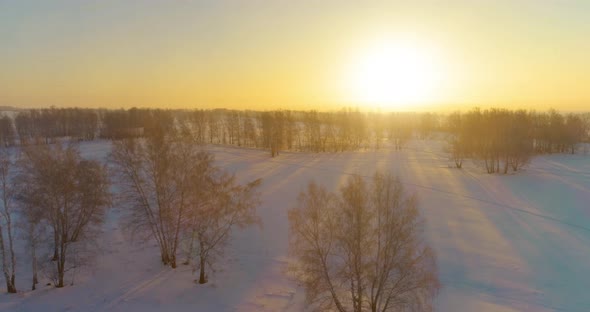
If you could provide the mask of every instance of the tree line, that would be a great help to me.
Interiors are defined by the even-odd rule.
[[[554,110],[544,113],[523,110],[491,109],[482,110],[477,108],[466,113],[454,112],[447,117],[446,130],[450,135],[449,142],[451,154],[457,168],[461,168],[465,158],[477,159],[482,161],[488,173],[506,173],[510,170],[517,171],[529,162],[534,155],[545,153],[575,153],[577,144],[588,140],[590,128],[590,118],[586,115],[572,113],[564,115],[560,114]]]
[[[59,138],[68,137],[77,140],[92,140],[98,138],[117,140],[150,136],[154,132],[176,128],[188,135],[198,144],[218,144],[269,150],[273,158],[281,151],[336,152],[381,148],[386,142],[400,150],[410,138],[428,138],[434,133],[445,132],[451,135],[451,148],[457,167],[461,167],[463,158],[477,158],[485,161],[487,170],[491,172],[503,172],[508,168],[519,169],[532,155],[540,153],[567,152],[574,153],[578,143],[589,140],[590,114],[561,114],[554,110],[544,113],[520,110],[494,109],[474,109],[465,113],[458,112],[446,115],[431,113],[366,113],[351,109],[331,112],[278,110],[272,111],[229,110],[225,109],[203,110],[122,109],[116,110],[101,110],[70,108],[64,109],[51,108],[45,109],[20,111],[12,118],[6,115],[0,117],[0,145],[5,146],[50,143]]]
[[[425,118],[422,114],[408,113],[393,113],[389,114],[373,113],[364,113],[357,110],[344,109],[336,112],[298,111],[283,110],[262,112],[229,110],[197,110],[180,114],[179,121],[188,132],[192,133],[195,141],[200,144],[216,144],[231,145],[265,149],[270,151],[272,157],[276,156],[283,150],[314,152],[337,152],[367,149],[380,148],[385,141],[392,141],[398,149],[410,139],[415,130],[420,129],[420,133],[432,132],[435,127],[430,124],[423,126],[420,120]]]
[[[411,137],[415,130],[424,136],[435,130],[433,121],[423,122],[437,115],[431,114],[399,113],[386,114],[374,113],[364,113],[357,110],[345,109],[335,112],[301,111],[284,110],[260,112],[261,111],[215,109],[211,110],[192,110],[132,109],[104,110],[69,108],[50,108],[18,111],[14,117],[4,115],[0,117],[0,145],[6,146],[19,145],[44,144],[55,142],[59,138],[68,137],[74,140],[91,140],[98,138],[115,140],[148,136],[162,128],[179,128],[192,136],[194,141],[199,144],[217,144],[264,149],[269,150],[274,158],[282,150],[317,152],[336,152],[374,148],[380,148],[385,141],[390,140],[399,148]]]
[[[21,145],[25,145],[45,143],[53,143],[57,138],[64,137],[69,137],[81,140],[92,140],[95,138],[99,120],[97,113],[93,110],[88,109],[70,108],[53,108],[24,110],[17,113],[13,120],[5,115],[0,121],[0,140],[6,146],[15,145],[17,141]]]

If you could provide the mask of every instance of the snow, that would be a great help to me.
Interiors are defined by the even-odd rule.
[[[29,267],[24,263],[17,268],[17,286],[21,292],[16,295],[0,294],[0,311],[13,311],[303,311],[304,292],[286,271],[289,262],[287,210],[294,205],[298,193],[312,179],[334,190],[351,174],[356,173],[369,177],[376,170],[390,170],[400,177],[409,191],[417,193],[426,223],[426,237],[437,254],[440,277],[443,287],[436,301],[437,311],[590,311],[590,297],[585,293],[590,287],[590,161],[589,155],[549,155],[537,157],[523,172],[507,175],[489,175],[469,161],[462,170],[454,169],[443,150],[443,142],[415,140],[401,152],[386,148],[376,151],[314,154],[309,153],[284,152],[272,160],[265,151],[216,146],[207,147],[216,157],[218,164],[237,175],[243,182],[263,177],[261,190],[263,202],[258,211],[264,225],[234,232],[234,239],[207,285],[197,285],[189,267],[181,265],[175,270],[161,266],[156,245],[129,241],[118,222],[122,207],[110,209],[103,234],[99,239],[101,248],[95,264],[77,276],[74,286],[57,289],[42,283],[37,291],[29,292]],[[105,160],[110,148],[108,141],[82,143],[83,156]]]

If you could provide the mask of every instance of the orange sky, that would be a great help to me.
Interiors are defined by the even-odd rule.
[[[107,1],[14,1],[0,3],[0,104],[20,107],[65,106],[100,107],[147,107],[289,109],[337,109],[342,106],[389,110],[455,109],[489,105],[543,109],[553,107],[562,110],[590,110],[590,1],[414,1],[412,5],[402,1],[349,2],[339,1]],[[355,95],[357,73],[350,65],[373,57],[364,49],[375,41],[420,42],[409,49],[436,60],[436,90],[427,95],[415,94],[416,99],[407,103],[395,93],[405,90],[386,90],[388,102],[370,103]],[[421,65],[419,59],[404,69],[401,80]],[[420,76],[416,79],[414,93],[426,92]],[[392,59],[392,69],[408,60]],[[370,86],[379,80],[364,81]]]

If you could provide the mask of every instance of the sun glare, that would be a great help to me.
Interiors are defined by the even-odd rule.
[[[408,110],[418,105],[427,103],[436,100],[437,92],[441,78],[441,69],[437,62],[435,53],[432,49],[412,41],[396,40],[383,40],[369,45],[358,53],[356,59],[353,63],[349,88],[353,92],[354,101],[362,105],[387,110]]]

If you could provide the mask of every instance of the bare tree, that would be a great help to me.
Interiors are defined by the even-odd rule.
[[[463,160],[468,157],[474,157],[480,159],[485,165],[487,173],[507,173],[510,166],[515,172],[527,164],[533,156],[535,144],[539,150],[549,149],[550,139],[544,140],[534,139],[535,120],[540,121],[533,114],[524,110],[491,109],[481,110],[476,108],[463,115],[457,112],[449,115],[447,119],[447,129],[451,135],[449,142],[451,155],[457,168],[461,168]]]
[[[570,150],[571,154],[575,154],[576,145],[583,141],[586,131],[583,119],[581,115],[571,114],[571,113],[566,116],[564,133],[562,141]]]
[[[36,290],[36,286],[39,282],[39,269],[38,254],[40,245],[46,243],[47,230],[48,226],[44,217],[44,212],[42,208],[43,207],[27,204],[20,206],[19,212],[21,233],[27,244],[26,249],[30,253],[31,269],[32,274],[31,276],[32,290]]]
[[[203,284],[207,282],[206,265],[212,266],[216,257],[222,254],[225,246],[230,241],[232,230],[236,227],[244,227],[261,222],[256,214],[256,209],[259,204],[259,194],[257,189],[261,182],[260,178],[243,186],[237,183],[234,176],[223,172],[216,168],[209,168],[206,175],[195,176],[194,190],[190,206],[190,233],[191,249],[199,260],[198,265],[200,271],[198,283]],[[199,247],[195,249],[191,247],[196,240]]]
[[[259,123],[261,127],[261,131],[263,146],[265,148],[269,148],[271,151],[271,158],[279,155],[280,151],[283,147],[285,139],[284,137],[285,121],[285,114],[281,111],[273,111],[271,112],[264,112],[259,115]]]
[[[243,121],[242,126],[243,124],[244,141],[246,142],[245,146],[251,146],[258,147],[258,141],[256,129],[254,122],[253,117],[246,113],[243,119]]]
[[[334,259],[338,249],[337,242],[337,197],[312,181],[307,187],[307,191],[299,194],[297,208],[289,210],[290,232],[290,247],[295,256],[300,259],[297,269],[305,289],[308,302],[315,305],[317,311],[334,309],[341,311],[347,311],[340,297],[340,277],[339,266],[334,265]]]
[[[206,139],[206,116],[207,112],[203,110],[196,110],[192,112],[189,118],[190,122],[192,125],[192,129],[194,133],[193,136],[196,143],[201,144],[205,143]]]
[[[291,251],[299,259],[296,269],[305,286],[308,302],[316,311],[334,310],[339,311],[432,311],[432,301],[439,287],[434,254],[422,240],[420,219],[415,197],[406,195],[400,182],[391,176],[376,173],[370,186],[359,176],[352,176],[342,188],[338,196],[313,183],[308,184],[307,191],[300,194],[297,207],[289,211],[291,235]]]
[[[95,161],[84,160],[76,146],[72,145],[65,147],[58,143],[53,146],[47,145],[25,149],[20,164],[19,183],[22,183],[17,197],[23,206],[43,211],[43,217],[47,222],[53,233],[56,265],[55,270],[55,287],[63,287],[65,273],[72,267],[70,262],[80,248],[93,239],[95,233],[103,220],[106,207],[110,204],[109,183],[106,168]],[[80,265],[74,262],[74,266]]]
[[[128,139],[114,143],[111,158],[115,163],[122,186],[122,202],[130,208],[127,220],[130,229],[136,234],[146,233],[157,241],[160,249],[162,264],[176,268],[176,257],[187,207],[189,192],[189,179],[207,158],[199,156],[198,147],[188,139],[180,137],[176,132],[171,130],[150,136],[143,140]]]
[[[11,173],[13,165],[11,158],[6,149],[0,150],[0,190],[2,197],[2,210],[0,210],[0,251],[2,258],[2,268],[7,287],[7,293],[16,293],[15,277],[16,271],[16,258],[14,248],[14,232],[12,219],[13,215],[14,188],[11,179]],[[5,241],[6,237],[8,241],[6,245]]]
[[[254,214],[258,199],[258,195],[255,191],[258,181],[242,186],[235,182],[235,177],[226,174],[213,164],[213,156],[206,152],[200,151],[189,136],[184,137],[176,131],[172,130],[146,137],[144,141],[129,139],[114,143],[111,158],[114,162],[122,184],[122,200],[124,205],[130,208],[127,217],[127,223],[134,234],[147,234],[144,238],[153,238],[157,241],[160,251],[162,263],[175,268],[177,264],[177,254],[180,246],[185,242],[188,247],[187,265],[194,254],[198,255],[201,272],[200,283],[206,283],[205,264],[210,264],[216,255],[220,254],[230,237],[233,226],[246,226],[258,220]]]
[[[1,116],[0,117],[0,145],[3,145],[4,147],[13,146],[15,143],[15,139],[16,135],[13,120],[9,116],[3,115]]]

